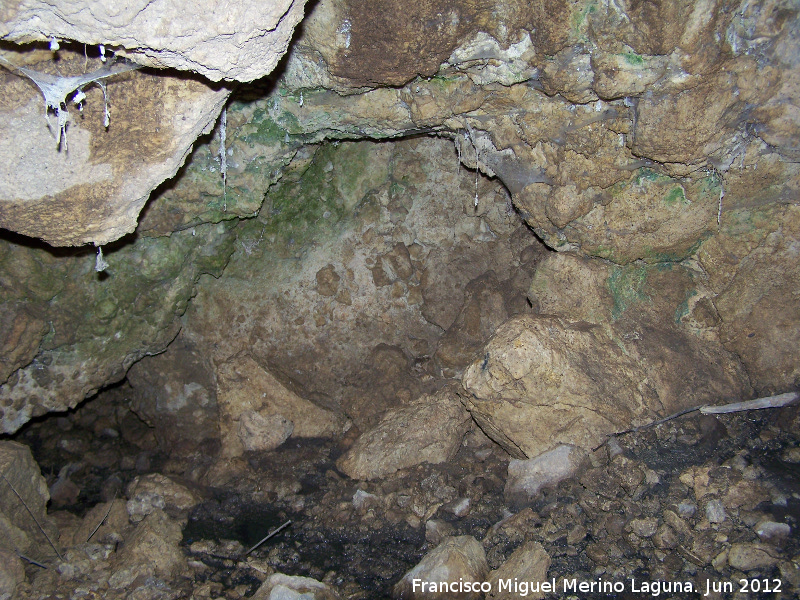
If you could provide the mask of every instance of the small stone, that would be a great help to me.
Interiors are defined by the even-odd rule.
[[[528,503],[535,498],[543,487],[556,485],[573,474],[583,462],[584,454],[577,447],[565,444],[529,460],[521,460],[513,459],[509,462],[508,471],[508,479],[506,483],[504,493],[508,502],[518,507]]]
[[[431,519],[426,522],[425,527],[425,538],[427,542],[435,546],[441,543],[442,540],[447,537],[452,535],[455,531],[453,526],[445,521],[437,519]]]
[[[727,515],[726,514],[725,508],[721,501],[717,499],[713,499],[708,502],[705,507],[705,511],[706,517],[710,523],[721,523],[725,521]]]
[[[787,539],[791,532],[791,527],[785,523],[779,523],[772,521],[762,521],[755,528],[755,530],[760,539],[765,542],[779,543]]]
[[[686,519],[693,517],[696,512],[697,508],[695,504],[691,502],[687,502],[683,501],[677,505],[678,510],[678,514],[681,518]]]
[[[370,508],[379,504],[379,500],[377,496],[359,489],[357,489],[353,496],[352,503],[354,508],[361,513],[365,512]]]
[[[679,539],[672,528],[665,524],[661,526],[653,537],[653,543],[657,548],[668,549],[672,549],[677,547],[679,543]]]
[[[511,556],[497,570],[493,571],[489,579],[492,591],[486,595],[486,600],[510,600],[520,598],[521,594],[506,589],[500,591],[500,580],[515,580],[530,582],[547,582],[547,572],[551,563],[551,558],[540,543],[529,541],[515,550]],[[537,592],[530,592],[523,597],[537,600],[545,597],[545,589]]]
[[[763,544],[757,543],[738,543],[731,546],[728,556],[728,562],[731,567],[744,571],[763,568],[772,567],[780,561],[775,550]]]
[[[471,502],[469,498],[458,498],[446,504],[443,508],[449,512],[460,518],[467,516],[470,512]]]
[[[430,552],[395,585],[393,592],[393,598],[408,600],[444,600],[454,598],[453,594],[446,592],[429,593],[425,590],[415,589],[411,581],[417,579],[430,584],[456,582],[461,580],[483,582],[490,571],[483,546],[472,536],[448,537]],[[484,595],[479,591],[458,596],[466,600],[480,600]]]
[[[628,528],[637,535],[644,538],[648,538],[652,536],[657,532],[658,522],[656,518],[650,517],[651,518],[634,519],[628,524]]]
[[[340,597],[333,588],[324,583],[308,577],[286,575],[281,573],[275,573],[270,575],[253,596],[253,600],[340,600]]]

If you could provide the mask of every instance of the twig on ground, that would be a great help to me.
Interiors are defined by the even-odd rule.
[[[48,567],[44,564],[20,553],[17,553],[18,557],[28,562],[29,563],[42,568],[44,569],[48,569]]]
[[[784,407],[790,405],[800,397],[800,392],[791,392],[783,394],[746,401],[717,406],[706,405],[699,408],[701,414],[719,414],[749,410]]]
[[[242,556],[245,557],[247,556],[266,541],[291,524],[292,520],[289,520],[284,523],[275,529],[244,553]]]
[[[110,503],[109,501],[109,506],[107,511],[101,520],[86,539],[86,544],[90,541],[93,536],[99,529],[103,524],[107,518],[113,506],[113,504],[116,499],[117,495],[115,491],[114,497]]]
[[[57,555],[59,559],[63,561],[63,557],[45,530],[31,510],[25,501],[12,484],[1,471],[0,476],[9,486],[13,492],[18,498],[37,526],[43,534]]]
[[[769,408],[778,408],[791,405],[800,398],[800,392],[791,392],[778,395],[718,406],[710,405],[702,405],[682,410],[663,418],[644,425],[632,428],[613,434],[609,437],[618,437],[631,433],[636,433],[644,429],[659,425],[684,415],[697,411],[703,414],[721,414]],[[603,442],[591,451],[596,451],[607,442]]]

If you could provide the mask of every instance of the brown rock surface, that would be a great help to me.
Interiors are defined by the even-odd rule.
[[[444,388],[435,394],[422,396],[406,406],[390,409],[375,428],[362,434],[344,456],[337,461],[337,467],[353,479],[368,480],[384,477],[397,471],[423,463],[437,464],[449,460],[459,448],[469,423],[469,417],[451,388]]]
[[[241,415],[254,411],[263,416],[280,415],[293,423],[293,435],[300,437],[328,437],[339,432],[339,422],[336,415],[299,396],[280,383],[271,373],[263,368],[247,352],[233,357],[217,368],[217,399],[220,417],[221,456],[228,458],[241,455],[246,449],[239,433]]]
[[[421,561],[396,584],[393,591],[393,597],[402,600],[413,600],[425,598],[438,599],[452,598],[462,600],[476,600],[482,597],[481,591],[453,592],[448,589],[432,592],[421,589],[418,583],[423,582],[431,584],[457,584],[462,580],[466,582],[483,582],[489,571],[484,549],[480,543],[472,536],[447,537],[436,548],[426,554]],[[418,580],[416,588],[413,584],[414,579]]]
[[[104,128],[104,102],[102,89],[87,85],[85,108],[80,114],[74,106],[60,145],[56,141],[57,124],[49,128],[44,116],[42,95],[32,82],[3,68],[0,73],[5,99],[0,117],[0,165],[0,226],[33,237],[40,238],[55,246],[93,244],[101,246],[135,230],[139,214],[153,189],[178,171],[199,135],[210,130],[229,94],[229,89],[211,86],[199,79],[158,76],[135,71],[109,77],[106,84],[113,108],[108,128]],[[29,68],[48,72],[54,69],[47,53],[36,61],[27,55],[6,53],[7,60],[16,64],[32,62]],[[62,74],[82,73],[84,59],[71,53],[58,62]]]
[[[46,507],[49,497],[47,485],[28,447],[18,443],[9,441],[1,441],[0,446],[0,513],[0,547],[16,554],[23,553],[37,560],[49,560],[55,557],[56,552],[48,540],[55,544],[58,539],[58,532],[55,525],[47,516]]]

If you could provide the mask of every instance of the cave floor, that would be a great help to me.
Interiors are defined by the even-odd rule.
[[[691,415],[613,439],[595,451],[579,473],[523,504],[509,503],[503,493],[509,456],[473,426],[454,460],[440,465],[422,464],[377,481],[355,482],[338,472],[334,463],[347,444],[341,440],[293,438],[273,452],[246,455],[246,465],[225,488],[200,485],[211,452],[181,456],[178,448],[165,454],[147,426],[125,407],[123,389],[86,403],[68,414],[42,419],[26,427],[15,439],[30,445],[52,492],[49,513],[60,526],[62,547],[71,545],[68,535],[96,504],[126,497],[133,479],[158,471],[191,490],[196,500],[191,507],[165,506],[168,516],[182,524],[182,538],[178,543],[186,568],[168,577],[133,579],[137,598],[239,598],[252,596],[266,577],[274,572],[311,577],[329,584],[344,599],[390,598],[394,584],[446,535],[471,535],[483,544],[490,569],[498,569],[524,542],[539,542],[551,558],[547,579],[671,581],[691,581],[697,590],[706,590],[706,582],[736,582],[741,579],[781,581],[781,592],[755,597],[792,598],[799,578],[800,540],[794,533],[800,519],[800,465],[798,461],[799,407],[712,416]],[[113,591],[107,582],[120,541],[92,571],[26,565],[30,598],[79,598],[87,589],[101,597],[133,597],[131,589]],[[596,595],[605,598],[640,598],[628,588],[625,592]],[[710,593],[709,598],[739,598],[737,582],[731,592]],[[288,521],[288,525],[246,555],[266,534]],[[741,549],[759,550],[750,558]],[[697,593],[669,597],[698,598]]]

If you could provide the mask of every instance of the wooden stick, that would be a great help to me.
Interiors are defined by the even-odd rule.
[[[613,434],[609,437],[617,437],[631,433],[635,433],[647,428],[659,425],[689,413],[697,411],[703,414],[722,414],[752,410],[784,407],[792,404],[800,398],[800,392],[789,392],[783,394],[740,402],[726,404],[721,406],[707,405],[698,406],[682,410],[663,418],[644,425],[632,428]],[[591,450],[596,452],[606,441]]]
[[[116,500],[116,491],[114,497],[110,503],[108,509],[105,514],[101,520],[86,539],[87,544],[93,536],[99,529],[105,521],[110,513],[111,508],[112,509],[114,501]]]
[[[782,407],[790,405],[800,397],[800,393],[796,392],[790,392],[774,396],[761,398],[748,401],[727,404],[720,406],[716,406],[706,405],[699,408],[701,414],[719,414],[751,410]]]
[[[64,561],[63,557],[43,527],[39,522],[20,494],[17,491],[9,480],[5,476],[1,471],[0,476],[9,486],[13,492],[19,499],[31,517],[56,553],[60,560]]]
[[[289,520],[284,523],[275,529],[266,536],[256,544],[244,553],[242,556],[247,556],[266,541],[288,526],[293,521]]]

